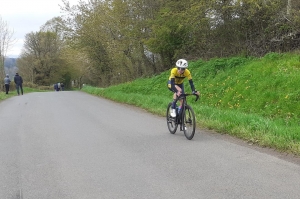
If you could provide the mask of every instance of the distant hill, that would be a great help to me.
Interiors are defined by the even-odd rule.
[[[16,64],[17,58],[5,58],[4,63],[4,67],[9,68],[7,69],[12,68],[16,67]]]
[[[16,67],[17,58],[5,58],[4,63],[4,67],[6,75],[7,74],[12,78],[14,76],[15,72],[19,71],[18,70],[17,65]]]

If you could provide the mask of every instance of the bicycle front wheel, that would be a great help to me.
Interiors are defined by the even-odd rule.
[[[194,137],[196,125],[195,116],[193,109],[188,105],[186,105],[185,110],[182,114],[183,114],[183,129],[185,137],[189,140],[190,140]]]
[[[172,117],[171,118],[170,112],[172,104],[173,103],[169,103],[169,105],[168,105],[166,114],[167,124],[169,130],[171,134],[175,134],[176,130],[177,130],[178,124],[176,118]]]

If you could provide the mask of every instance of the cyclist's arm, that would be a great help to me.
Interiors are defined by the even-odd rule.
[[[195,94],[199,96],[201,94],[199,93],[201,92],[197,91],[196,90],[193,83],[192,79],[189,80],[189,81],[193,94]]]
[[[193,93],[198,95],[201,94],[197,91],[196,91],[192,78],[192,76],[189,70],[186,70],[187,74],[186,74],[189,81],[190,86]]]
[[[177,69],[175,68],[174,67],[171,71],[171,73],[169,78],[171,86],[171,90],[177,93],[178,91],[175,86],[175,76],[177,72]]]
[[[195,87],[193,83],[193,80],[191,79],[189,79],[189,83],[192,91],[195,92]]]

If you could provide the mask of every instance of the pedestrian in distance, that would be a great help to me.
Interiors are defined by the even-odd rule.
[[[16,85],[17,94],[20,95],[19,89],[20,91],[21,89],[21,93],[23,96],[23,86],[22,88],[23,80],[22,78],[17,72],[14,77],[14,81]]]
[[[56,91],[60,91],[60,85],[58,81],[56,84]]]
[[[57,82],[57,91],[60,91],[60,84],[61,83]]]
[[[54,86],[54,91],[57,91],[58,89],[57,83],[55,83]]]
[[[61,90],[64,91],[64,83],[61,83]]]
[[[10,86],[10,83],[11,81],[8,74],[7,73],[5,79],[4,77],[4,82],[5,86],[6,94],[8,94]]]

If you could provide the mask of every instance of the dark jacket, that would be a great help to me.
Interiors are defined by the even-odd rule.
[[[16,74],[14,78],[14,81],[16,85],[22,85],[23,81],[22,77],[17,74]]]

